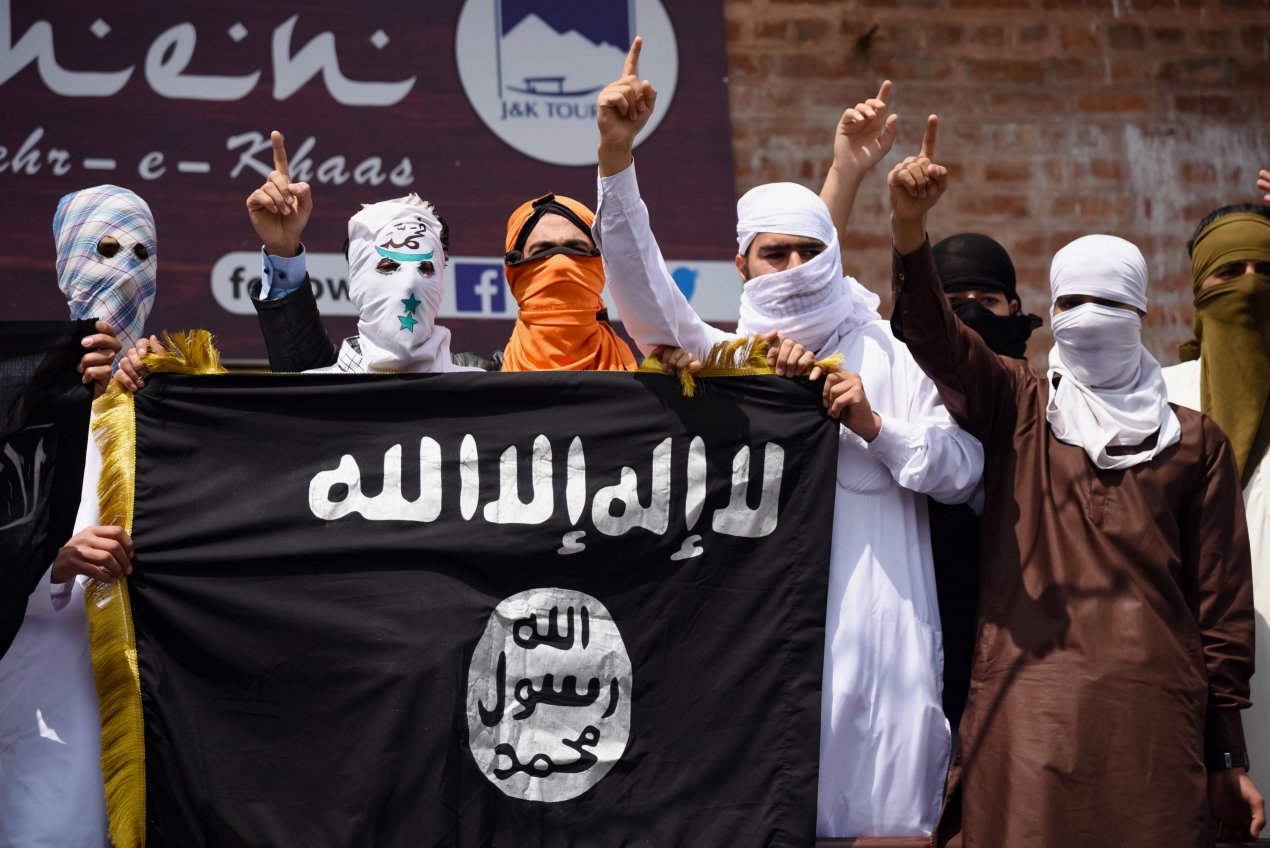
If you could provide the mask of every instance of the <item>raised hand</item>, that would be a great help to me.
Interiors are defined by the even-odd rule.
[[[946,190],[948,174],[946,167],[934,163],[938,124],[937,116],[929,115],[919,155],[908,157],[892,169],[887,181],[892,213],[892,228],[896,247],[902,255],[920,247],[925,238],[925,216]]]
[[[309,220],[312,210],[312,198],[308,182],[291,182],[287,155],[282,134],[275,130],[271,134],[274,157],[274,169],[261,187],[250,194],[245,203],[254,229],[269,254],[288,257],[297,256],[303,231]]]
[[[1262,201],[1270,205],[1270,170],[1261,170],[1258,175],[1257,186],[1258,190],[1266,193]]]
[[[608,176],[624,169],[630,164],[634,139],[651,118],[658,93],[647,80],[641,81],[638,76],[638,63],[643,42],[642,37],[636,36],[625,60],[621,77],[603,89],[597,97],[597,121],[600,138],[599,148],[601,175]]]
[[[887,79],[881,85],[876,96],[845,110],[836,127],[833,148],[833,168],[845,175],[863,174],[877,165],[890,151],[895,138],[895,127],[899,116],[886,114],[893,84]]]

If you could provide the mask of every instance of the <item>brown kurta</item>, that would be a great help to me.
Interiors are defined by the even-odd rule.
[[[1236,468],[1228,441],[1211,419],[1187,409],[1176,409],[1182,439],[1149,461],[1123,470],[1100,470],[1079,447],[1056,440],[1046,419],[1047,377],[1025,362],[999,357],[956,319],[944,300],[928,245],[894,261],[894,328],[937,387],[956,422],[984,442],[985,484],[978,635],[972,679],[940,837],[961,829],[965,846],[1202,846],[1207,822],[1205,752],[1244,751],[1239,710],[1247,707],[1254,635],[1250,556]]]

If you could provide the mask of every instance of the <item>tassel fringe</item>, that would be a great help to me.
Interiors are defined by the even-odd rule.
[[[715,344],[703,360],[701,369],[691,373],[681,369],[678,376],[685,397],[695,397],[697,378],[705,378],[773,374],[775,369],[766,362],[770,344],[756,335],[728,340]],[[840,353],[836,353],[816,362],[803,374],[808,374],[813,368],[833,369],[839,366],[845,357]],[[662,364],[657,354],[649,354],[640,367],[640,371],[662,373]]]
[[[126,577],[111,584],[89,580],[85,587],[94,675],[102,723],[101,766],[105,787],[110,840],[116,848],[144,848],[146,836],[146,795],[144,731],[137,652]],[[102,457],[102,471],[98,489],[101,523],[119,525],[132,535],[134,511],[136,440],[134,396],[114,380],[107,391],[95,402],[92,430]],[[173,334],[164,333],[165,353],[149,353],[143,360],[150,373],[224,374],[211,334],[203,330]]]
[[[88,581],[84,589],[89,621],[89,638],[101,717],[101,767],[105,785],[110,840],[116,848],[141,848],[145,841],[145,812],[146,794],[144,736],[137,655],[126,577],[113,583]],[[132,534],[136,434],[133,396],[113,380],[107,392],[94,403],[93,433],[102,456],[102,471],[98,489],[101,523],[119,525]]]
[[[172,333],[164,331],[162,342],[167,351],[160,353],[149,353],[143,359],[143,363],[150,373],[214,374],[225,373],[226,369],[221,364],[219,351],[215,348],[212,334],[204,329]]]

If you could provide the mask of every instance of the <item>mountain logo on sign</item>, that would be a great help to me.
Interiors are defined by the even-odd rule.
[[[633,37],[630,9],[626,1],[562,0],[535,3],[524,0],[499,0],[499,62],[500,84],[505,96],[524,94],[546,97],[585,97],[596,94],[610,81],[615,67],[619,68]]]
[[[594,165],[596,160],[594,131],[597,93],[619,75],[627,51],[636,33],[646,37],[640,73],[655,82],[659,91],[658,107],[640,139],[647,137],[669,107],[679,72],[677,46],[669,18],[658,0],[466,0],[456,30],[455,52],[461,84],[475,110],[487,127],[517,151],[544,162],[568,165]]]

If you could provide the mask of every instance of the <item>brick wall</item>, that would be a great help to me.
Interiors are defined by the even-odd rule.
[[[954,183],[930,220],[932,238],[966,230],[987,233],[1006,246],[1017,266],[1024,307],[1048,318],[1048,267],[1055,250],[1079,235],[1101,231],[1125,237],[1143,249],[1151,272],[1151,308],[1144,337],[1164,365],[1177,361],[1176,344],[1189,334],[1192,298],[1184,244],[1201,216],[1224,203],[1260,200],[1255,185],[1258,167],[1270,167],[1270,0],[778,0],[727,0],[725,8],[737,194],[763,181],[794,180],[818,189],[830,159],[831,130],[844,108],[874,93],[885,77],[896,82],[892,107],[901,117],[897,147],[862,191],[844,247],[847,270],[889,300],[889,242],[884,174],[901,157],[916,152],[927,113],[941,115],[940,159],[951,168]],[[1042,330],[1029,350],[1039,365],[1052,340]]]

